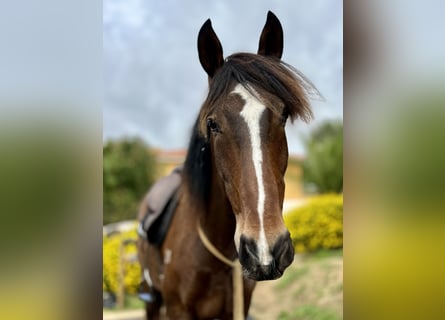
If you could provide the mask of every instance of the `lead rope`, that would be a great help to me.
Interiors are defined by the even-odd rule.
[[[233,320],[244,320],[244,308],[243,285],[243,281],[241,265],[238,259],[232,261],[225,257],[210,241],[206,236],[202,229],[199,220],[197,228],[200,239],[208,251],[221,261],[226,264],[232,267],[233,271],[232,279],[233,283]]]

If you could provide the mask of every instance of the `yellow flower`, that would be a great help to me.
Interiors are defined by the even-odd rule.
[[[116,293],[118,288],[118,274],[120,258],[119,253],[121,242],[128,239],[136,240],[137,238],[136,226],[133,230],[103,238],[103,290],[110,292]],[[124,265],[124,285],[126,293],[135,293],[141,279],[141,272],[139,264],[137,261],[126,261]],[[124,249],[124,255],[127,256],[136,254],[136,246],[134,243],[127,244]]]
[[[290,233],[296,252],[314,251],[321,248],[330,249],[341,248],[343,244],[343,196],[335,194],[329,194],[314,197],[306,204],[285,215],[284,219]]]

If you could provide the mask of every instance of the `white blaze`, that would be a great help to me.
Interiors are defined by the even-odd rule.
[[[257,243],[259,260],[262,265],[268,265],[272,260],[264,229],[264,216],[265,194],[263,179],[262,164],[263,158],[261,146],[260,125],[261,117],[266,108],[263,104],[242,85],[238,83],[233,92],[239,94],[245,102],[245,104],[240,114],[246,123],[247,124],[251,140],[252,152],[252,158],[257,179],[258,189],[258,202],[257,209],[259,217],[260,227],[259,238]]]

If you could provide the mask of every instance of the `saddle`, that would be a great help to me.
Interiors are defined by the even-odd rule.
[[[140,222],[138,229],[138,234],[152,244],[159,246],[163,243],[174,213],[178,203],[178,191],[181,180],[182,165],[174,169],[169,175],[158,180],[150,189],[144,199],[145,205],[147,209],[145,214]]]

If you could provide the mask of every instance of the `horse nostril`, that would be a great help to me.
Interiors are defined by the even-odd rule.
[[[282,271],[289,266],[292,262],[294,258],[294,250],[290,236],[289,232],[285,232],[287,233],[279,237],[274,246],[272,253],[276,263],[277,267]]]
[[[271,250],[267,247],[267,251],[262,251],[255,240],[248,238],[243,235],[240,237],[239,250],[239,260],[242,266],[245,275],[250,278],[257,281],[266,280],[270,280],[278,278],[282,275],[284,270],[288,267],[293,260],[294,256],[293,248],[289,233],[279,236]]]
[[[258,259],[258,256],[256,252],[256,247],[249,246],[247,243],[245,246],[245,250],[246,250],[248,254],[254,258]]]
[[[244,236],[242,235],[240,239],[239,259],[241,263],[241,264],[246,265],[254,263],[259,260],[258,259],[258,255],[257,248],[255,241],[252,239],[248,239]]]

